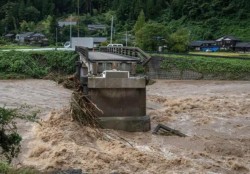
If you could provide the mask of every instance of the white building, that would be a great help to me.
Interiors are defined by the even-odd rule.
[[[102,42],[106,42],[107,40],[107,38],[105,37],[72,37],[71,40],[71,48],[75,49],[76,46],[81,46],[86,47],[90,49],[94,48],[99,47]]]

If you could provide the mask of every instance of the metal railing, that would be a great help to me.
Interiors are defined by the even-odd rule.
[[[75,47],[75,51],[80,53],[88,60],[89,59],[89,55],[88,48],[87,47],[77,46]]]
[[[144,65],[143,66],[147,64],[151,58],[151,56],[147,54],[139,48],[137,47],[101,47],[99,48],[100,52],[104,52],[116,54],[125,56],[138,58],[141,60],[137,63]]]

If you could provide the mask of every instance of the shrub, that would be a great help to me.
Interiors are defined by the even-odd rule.
[[[41,78],[47,75],[52,72],[54,72],[62,74],[70,74],[74,73],[75,69],[75,61],[77,56],[75,53],[71,52],[61,52],[57,51],[41,52],[23,52],[11,51],[9,52],[0,52],[0,74],[15,74],[24,75],[27,77],[37,78]]]
[[[22,115],[21,110],[27,108],[27,106],[22,106],[21,108],[15,109],[8,109],[4,107],[0,107],[0,140],[1,138],[0,145],[1,149],[0,153],[5,157],[8,162],[10,162],[12,158],[17,156],[20,150],[20,143],[22,139],[20,135],[17,132],[16,121],[14,121],[18,118],[21,119],[30,120],[34,120],[36,117],[37,112],[33,112],[32,114],[23,114]]]

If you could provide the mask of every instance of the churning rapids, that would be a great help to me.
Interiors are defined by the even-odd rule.
[[[40,110],[39,117],[41,124],[21,122],[17,125],[23,137],[21,154],[12,162],[16,167],[27,166],[32,166],[42,171],[51,171],[59,169],[81,169],[86,172],[93,173],[138,173],[142,174],[149,173],[161,174],[166,173],[250,173],[250,82],[226,81],[175,81],[159,80],[147,87],[147,114],[151,117],[152,129],[160,123],[180,131],[189,137],[184,137],[153,135],[152,132],[142,133],[130,133],[112,130],[101,130],[80,126],[71,120],[69,109],[70,98],[72,91],[65,89],[54,82],[45,80],[12,80],[10,81],[0,81],[0,106],[17,107],[22,104],[26,104]]]

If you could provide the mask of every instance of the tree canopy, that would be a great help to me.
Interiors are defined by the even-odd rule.
[[[9,32],[20,32],[23,28],[23,21],[28,23],[33,22],[37,25],[46,20],[49,16],[53,16],[57,19],[64,19],[71,15],[78,15],[78,10],[81,17],[80,20],[82,27],[87,25],[88,21],[94,23],[103,23],[106,14],[114,14],[116,26],[115,27],[117,33],[123,30],[125,25],[130,26],[125,28],[131,30],[132,30],[141,12],[144,11],[145,21],[153,21],[169,27],[174,33],[180,28],[185,28],[190,31],[190,36],[192,40],[199,39],[214,39],[223,35],[233,35],[244,40],[250,40],[250,5],[249,0],[213,0],[209,1],[203,0],[137,0],[86,0],[84,1],[78,0],[9,0],[1,0],[0,5],[0,34],[2,35]],[[90,18],[84,18],[84,16],[89,16],[95,20],[89,21]]]

